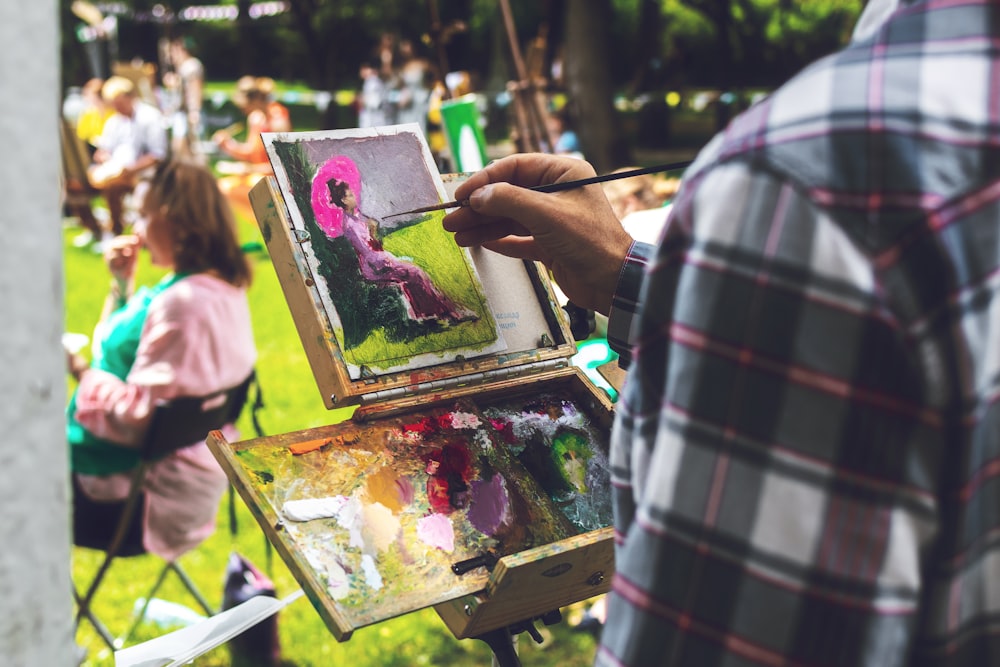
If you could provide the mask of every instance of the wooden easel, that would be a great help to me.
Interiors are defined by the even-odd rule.
[[[446,27],[441,24],[437,0],[428,0],[428,9],[430,16],[431,26],[427,37],[434,48],[437,58],[437,80],[443,85],[442,100],[451,99],[451,92],[444,83],[444,78],[449,71],[449,67],[445,47],[450,38],[459,28],[454,23]]]
[[[508,82],[508,91],[513,94],[516,126],[516,143],[520,152],[551,152],[555,139],[548,131],[543,107],[540,102],[535,79],[528,70],[520,48],[509,0],[500,0],[500,5],[517,80]]]

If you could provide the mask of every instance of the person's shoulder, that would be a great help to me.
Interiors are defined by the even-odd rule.
[[[160,306],[165,308],[195,311],[199,310],[206,305],[220,300],[245,298],[246,290],[211,274],[203,272],[184,277],[163,290],[154,301],[158,301]]]
[[[137,101],[135,107],[137,116],[143,119],[148,120],[154,119],[157,120],[162,119],[163,115],[160,109],[154,105],[144,101]]]
[[[759,99],[737,116],[705,146],[685,176],[690,179],[715,165],[736,160],[743,160],[807,180],[812,167],[827,158],[840,129],[854,127],[861,131],[870,130],[867,123],[870,98],[866,86],[839,85],[845,77],[854,79],[867,62],[862,54],[851,44],[841,50],[811,64],[773,92]],[[807,158],[808,162],[800,163],[799,158]]]
[[[180,65],[178,69],[181,74],[185,76],[196,76],[201,75],[204,71],[204,66],[201,60],[192,56],[187,59]]]

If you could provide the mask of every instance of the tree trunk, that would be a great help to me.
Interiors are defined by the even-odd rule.
[[[645,89],[647,82],[651,75],[653,60],[662,59],[663,53],[662,35],[664,22],[660,0],[641,0],[635,52],[637,65],[635,74],[629,85],[629,95],[633,96]]]
[[[565,72],[569,101],[575,114],[576,124],[584,154],[600,173],[631,163],[630,153],[622,131],[622,125],[615,116],[608,50],[611,9],[609,0],[566,0],[566,23]]]
[[[249,15],[251,0],[237,0],[238,13],[237,18],[240,69],[243,74],[257,74],[256,65],[253,23]]]
[[[330,87],[332,82],[328,80],[328,54],[324,44],[312,22],[312,17],[317,10],[316,3],[311,0],[291,0],[289,4],[294,23],[305,42],[309,56],[306,65],[308,69],[307,75],[312,85],[325,89]]]

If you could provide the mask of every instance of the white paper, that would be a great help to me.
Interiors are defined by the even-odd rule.
[[[115,667],[172,667],[185,664],[230,640],[279,611],[305,594],[301,589],[281,599],[264,596],[256,596],[233,608],[206,619],[196,624],[134,646],[115,652]]]

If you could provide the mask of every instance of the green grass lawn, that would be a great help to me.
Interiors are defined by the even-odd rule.
[[[308,601],[302,598],[280,613],[279,624],[284,666],[348,665],[354,667],[428,665],[490,665],[492,656],[486,644],[475,640],[456,640],[433,610],[424,610],[357,631],[349,642],[337,643]],[[350,416],[350,409],[325,410],[279,285],[265,251],[250,251],[256,275],[249,294],[259,359],[257,367],[266,406],[260,417],[265,432],[275,434],[337,422]],[[237,498],[238,532],[234,539],[229,533],[226,500],[220,510],[217,533],[179,561],[214,605],[221,603],[224,570],[229,553],[235,548],[262,568],[266,563],[264,537],[245,505]],[[69,225],[64,232],[66,330],[91,334],[106,294],[108,275],[101,258],[87,249],[74,248],[72,241],[80,229]],[[160,565],[154,556],[139,556],[114,562],[94,608],[115,634],[129,627],[134,600],[147,594]],[[572,631],[566,620],[543,631],[550,638],[540,646],[523,634],[519,641],[521,659],[526,667],[590,665],[594,659],[595,641],[589,634]],[[77,635],[77,642],[87,650],[86,667],[111,666],[115,660],[86,621]],[[80,548],[73,548],[73,575],[76,582],[88,581],[100,563],[100,553]],[[280,597],[295,591],[299,586],[276,555],[270,572]],[[229,653],[224,646],[195,661],[195,665],[218,666],[229,664]],[[172,578],[157,597],[194,605]],[[252,220],[239,220],[240,234],[245,244],[260,244],[260,234]],[[163,273],[150,265],[144,252],[138,276],[142,284],[154,282]],[[136,641],[147,640],[165,633],[164,629],[145,623],[138,631]],[[253,432],[246,414],[239,425],[246,437]]]

